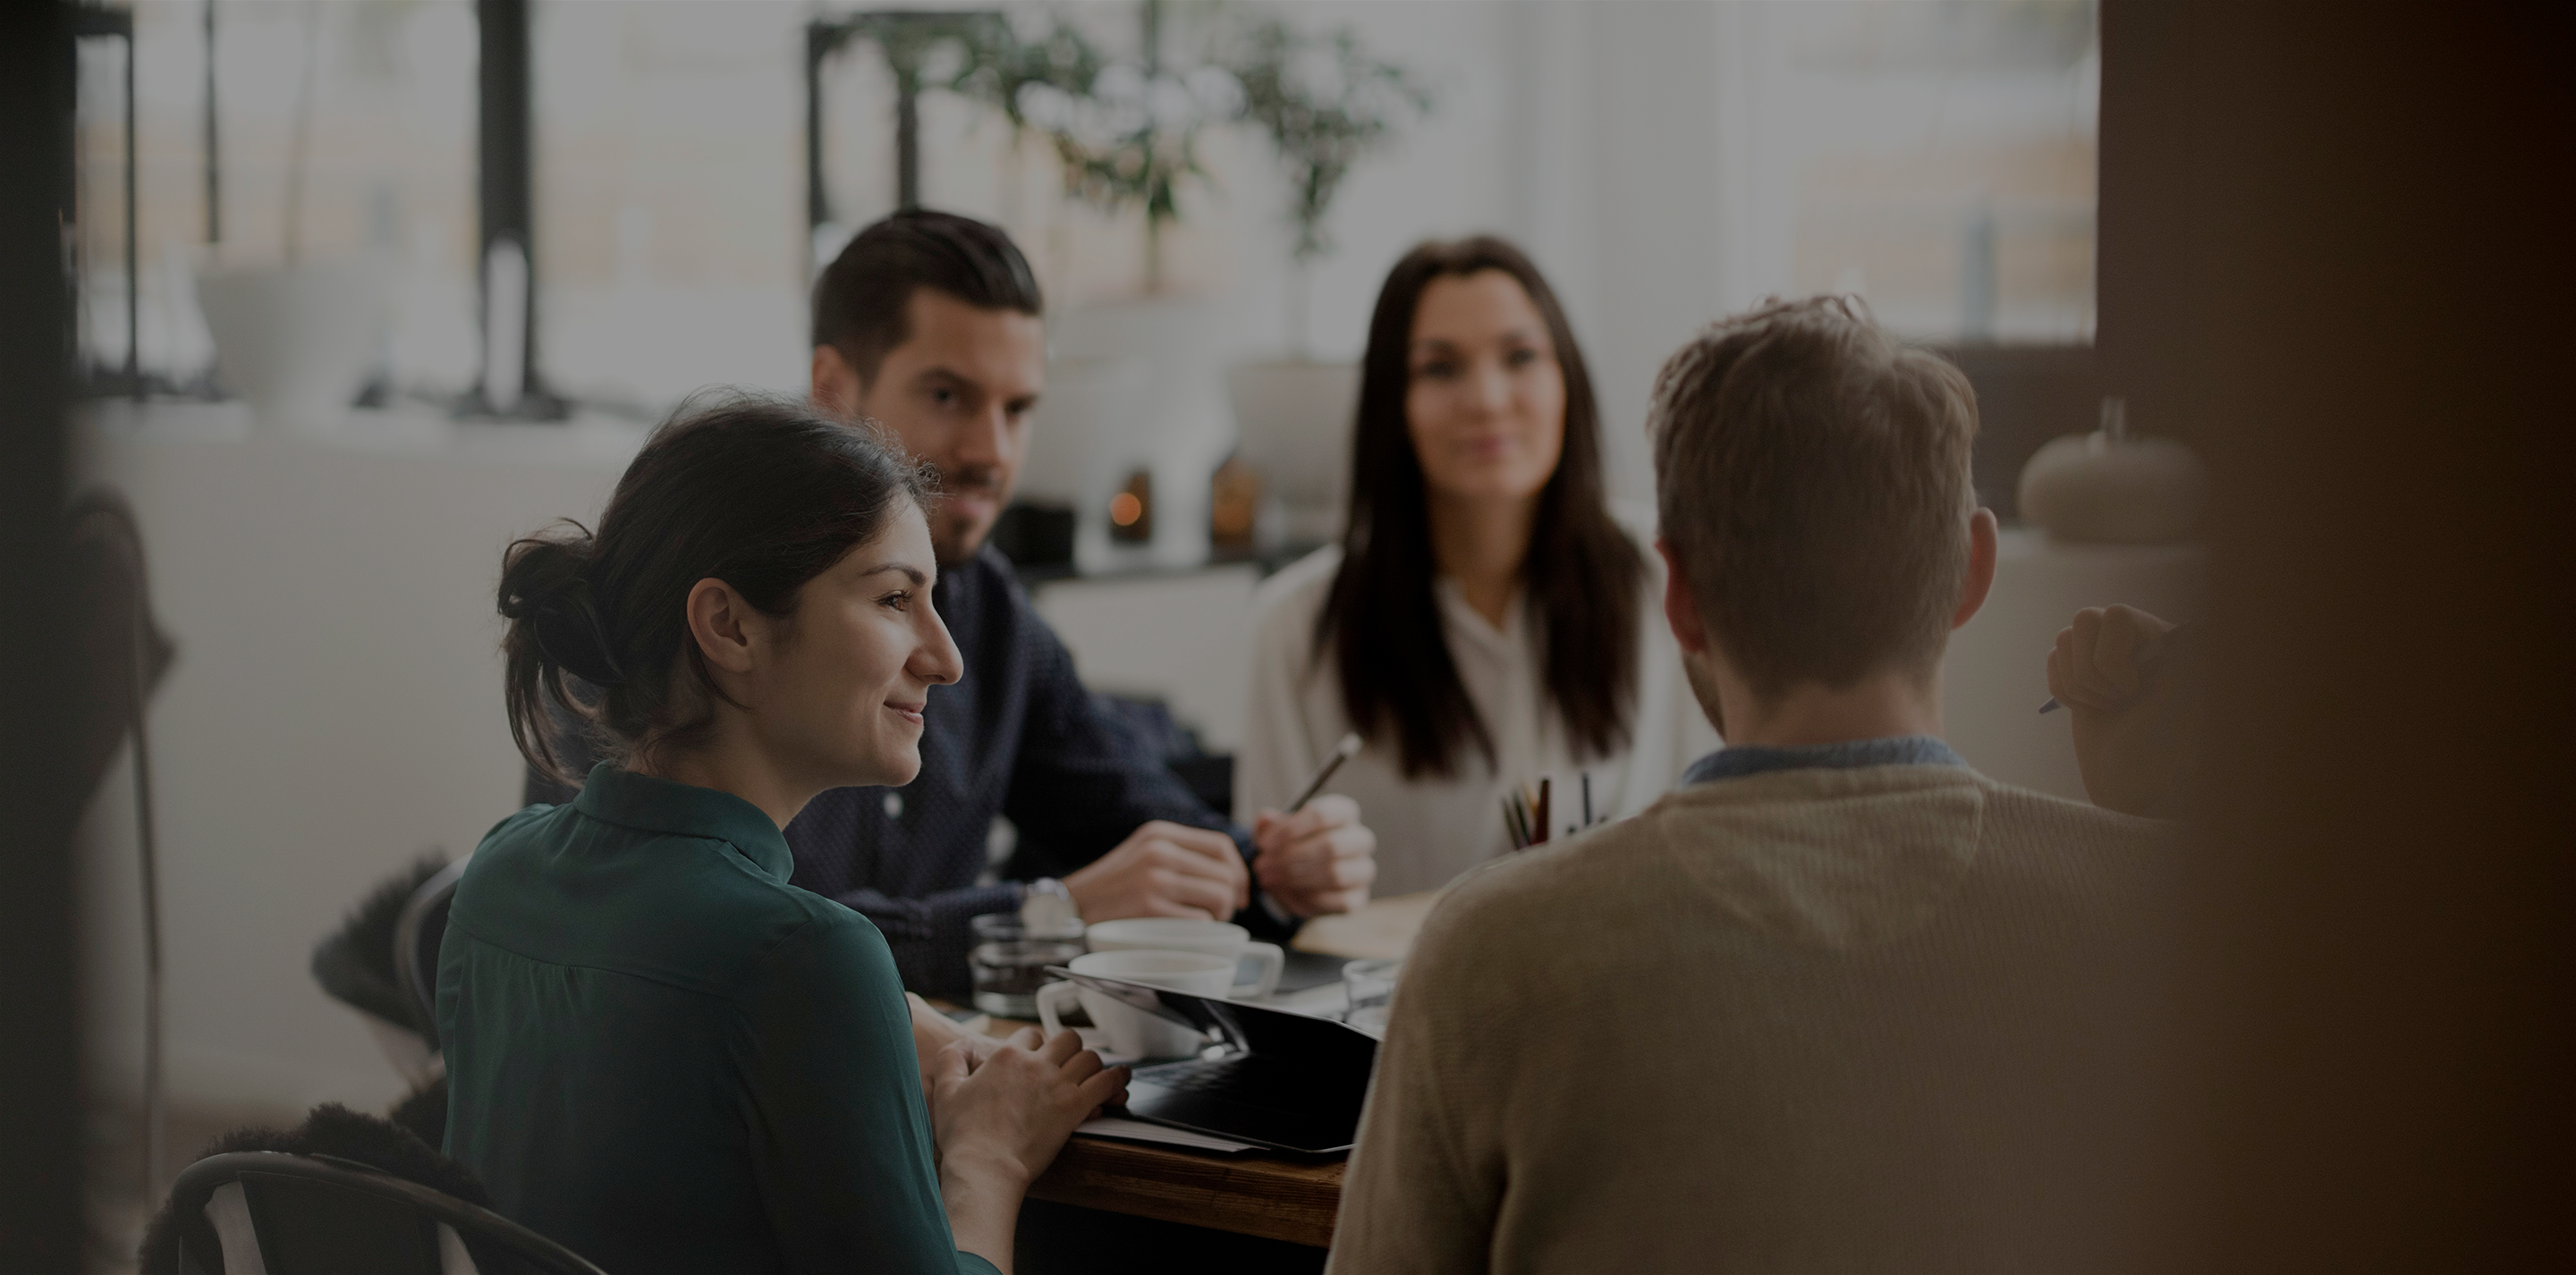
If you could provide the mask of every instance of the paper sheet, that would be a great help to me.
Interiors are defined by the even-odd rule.
[[[1208,1135],[1121,1117],[1101,1116],[1088,1121],[1077,1129],[1076,1133],[1151,1143],[1157,1143],[1217,1152],[1237,1152],[1252,1149],[1252,1144],[1236,1142]]]

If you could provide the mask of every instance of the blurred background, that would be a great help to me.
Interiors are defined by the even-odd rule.
[[[1592,343],[1666,347],[1704,315],[1778,293],[1855,291],[1906,335],[1929,340],[2083,345],[2092,335],[2093,170],[2098,64],[2092,4],[2077,0],[1798,4],[1166,3],[1157,26],[1166,131],[1195,133],[1154,274],[1136,207],[1067,191],[1052,129],[1082,133],[1090,119],[1012,121],[989,88],[947,89],[977,54],[952,40],[903,58],[918,63],[918,201],[1001,223],[1025,246],[1058,313],[1150,295],[1188,299],[1214,314],[1217,356],[1354,356],[1382,268],[1419,237],[1488,229],[1513,236],[1545,263]],[[206,266],[370,259],[389,275],[379,371],[394,395],[457,396],[477,383],[479,27],[474,0],[146,0],[131,7],[138,275],[128,281],[121,180],[128,123],[121,40],[81,44],[83,338],[101,366],[123,366],[131,322],[141,368],[175,385],[201,385],[215,355],[192,278]],[[512,7],[524,20],[530,156],[538,341],[550,386],[587,405],[650,416],[706,382],[802,385],[805,288],[816,260],[898,202],[897,74],[864,28],[820,58],[818,175],[808,170],[808,29],[847,26],[850,12],[818,4],[539,0]],[[1288,66],[1383,123],[1322,215],[1323,250],[1293,280],[1294,208],[1275,139],[1241,102],[1248,33],[1277,22],[1293,33]],[[1146,6],[1100,2],[996,9],[1024,45],[1070,28],[1107,66],[1086,103],[1095,117],[1136,105]],[[1419,97],[1382,99],[1334,74],[1331,39],[1348,35],[1365,67],[1393,69]],[[1019,111],[1061,106],[1070,95],[1044,83],[1020,91]],[[1642,402],[1638,377],[1606,375],[1611,394]],[[1289,291],[1307,292],[1300,331]]]
[[[1059,316],[1146,298],[1187,304],[1196,351],[1218,365],[1267,356],[1353,357],[1382,269],[1418,238],[1487,229],[1515,238],[1547,268],[1597,354],[1610,420],[1636,421],[1660,354],[1701,321],[1772,294],[1853,291],[1904,334],[1928,341],[2081,347],[2093,334],[2093,177],[2098,64],[2093,6],[2083,0],[1973,0],[1839,4],[1089,3],[955,11],[952,31],[990,14],[1007,42],[869,28],[865,17],[817,4],[543,0],[507,6],[525,62],[511,119],[483,109],[485,31],[473,0],[146,0],[131,8],[131,91],[120,40],[84,40],[80,81],[82,332],[92,362],[176,388],[207,389],[216,353],[194,282],[203,269],[365,261],[381,304],[367,358],[372,401],[453,401],[481,383],[482,161],[521,152],[534,344],[545,389],[590,410],[647,420],[706,383],[803,385],[806,283],[852,230],[899,204],[899,85],[916,83],[917,201],[1003,224],[1027,250]],[[1151,254],[1136,181],[1068,190],[1062,146],[1173,167]],[[1365,131],[1353,139],[1275,133],[1241,84],[1271,65],[1290,104],[1347,110]],[[1300,259],[1295,178],[1319,151],[1348,165]],[[1069,35],[1093,62],[999,85]],[[1633,431],[1617,431],[1623,489],[1642,493],[1647,472]],[[1230,422],[1210,420],[1190,459],[1223,447]],[[132,136],[133,221],[121,186]],[[1154,142],[1127,145],[1137,124],[1160,124]]]
[[[2099,38],[2091,0],[1774,3],[1111,0],[881,11],[785,0],[146,0],[81,11],[75,133],[76,485],[111,484],[132,500],[148,553],[153,611],[177,652],[151,703],[168,986],[168,1078],[182,1131],[340,1100],[379,1110],[407,1088],[366,1023],[315,985],[311,952],[373,885],[423,854],[461,855],[520,800],[520,769],[502,717],[491,589],[503,544],[560,516],[590,520],[650,424],[702,386],[805,390],[809,280],[858,227],[911,201],[997,222],[1027,251],[1049,298],[1052,368],[1015,514],[1000,536],[1095,688],[1160,703],[1216,758],[1238,742],[1247,686],[1249,595],[1263,574],[1338,534],[1355,360],[1385,268],[1420,239],[1496,231],[1527,248],[1567,303],[1602,401],[1615,499],[1640,506],[1651,494],[1643,421],[1654,369],[1696,327],[1768,296],[1843,291],[1968,368],[1985,408],[1978,488],[2011,521],[2023,463],[2048,439],[2092,430],[2106,387],[2093,359]],[[1954,741],[1997,777],[2081,797],[2061,716],[2038,718],[2044,647],[2075,607],[2123,600],[2180,619],[2196,611],[2202,556],[2183,528],[2152,544],[2079,543],[2015,525],[1996,597],[1949,662]],[[99,1144],[130,1141],[144,1019],[130,758],[121,752],[83,823],[84,1019]]]

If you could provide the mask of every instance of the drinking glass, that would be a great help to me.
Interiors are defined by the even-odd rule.
[[[1046,967],[1062,966],[1084,953],[1083,924],[1078,920],[1031,926],[1015,911],[974,916],[970,921],[974,942],[969,954],[974,1008],[1000,1018],[1031,1020],[1037,1018],[1036,992],[1047,980]]]
[[[1349,1025],[1374,1033],[1383,1033],[1402,964],[1398,959],[1365,959],[1348,962],[1342,969],[1349,1007],[1344,1019]]]

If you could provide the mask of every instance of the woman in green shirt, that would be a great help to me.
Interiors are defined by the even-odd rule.
[[[1070,1033],[979,1045],[903,995],[884,937],[858,913],[787,884],[793,861],[780,831],[817,792],[845,785],[901,785],[913,778],[929,688],[957,679],[960,659],[930,601],[937,568],[924,517],[926,478],[872,436],[778,401],[735,399],[680,415],[649,440],[618,485],[595,536],[572,525],[510,546],[500,587],[511,730],[532,764],[550,772],[549,713],[578,714],[607,750],[575,802],[520,811],[487,835],[458,887],[439,964],[439,1016],[451,1089],[447,1151],[484,1177],[502,1211],[614,1271],[1007,1271],[1020,1198],[1078,1124],[1121,1093],[1126,1071],[1106,1067]],[[567,674],[601,689],[595,706],[568,693]]]

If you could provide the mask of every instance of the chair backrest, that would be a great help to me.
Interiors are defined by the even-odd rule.
[[[433,1048],[440,1048],[436,1011],[437,971],[440,948],[456,886],[471,858],[470,854],[441,869],[418,886],[404,906],[395,927],[393,963],[397,978],[417,1009],[423,1033]]]
[[[561,1245],[490,1211],[424,1186],[348,1160],[270,1152],[236,1152],[207,1157],[184,1169],[173,1186],[170,1206],[178,1227],[175,1249],[151,1275],[342,1275],[355,1270],[387,1275],[605,1275],[597,1267]]]

